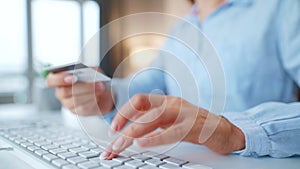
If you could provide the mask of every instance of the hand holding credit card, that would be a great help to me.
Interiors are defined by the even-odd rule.
[[[72,74],[77,77],[77,80],[81,82],[107,82],[111,80],[111,78],[81,63],[70,63],[72,64],[68,64],[59,66],[52,67],[45,69],[45,72],[59,73],[63,72],[65,73]]]

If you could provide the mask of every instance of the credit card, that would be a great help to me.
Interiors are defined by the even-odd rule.
[[[83,82],[107,82],[111,80],[111,78],[89,67],[81,63],[72,63],[68,64],[59,66],[51,67],[44,70],[47,73],[51,73],[49,72],[55,73],[59,73],[63,72],[65,73],[72,74],[77,77],[78,81]]]

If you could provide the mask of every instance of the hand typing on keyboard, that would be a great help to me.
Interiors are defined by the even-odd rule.
[[[245,146],[245,139],[243,134],[239,129],[224,118],[213,114],[201,108],[195,106],[183,99],[169,96],[153,95],[136,95],[120,109],[118,113],[115,117],[111,125],[112,133],[117,132],[124,128],[129,119],[132,123],[128,127],[123,130],[119,137],[115,139],[101,155],[101,159],[111,159],[128,147],[136,140],[139,145],[143,147],[149,147],[172,143],[180,141],[185,141],[197,144],[201,144],[206,146],[210,149],[221,154],[226,154],[230,152],[243,149]],[[204,131],[204,138],[199,134]],[[163,129],[160,132],[155,130],[159,128]],[[212,133],[207,137],[205,139],[205,134]],[[202,130],[205,123],[206,125],[203,131]]]

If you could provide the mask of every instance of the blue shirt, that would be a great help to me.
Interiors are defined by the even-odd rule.
[[[286,157],[300,154],[300,103],[296,101],[297,88],[300,84],[300,0],[230,0],[220,7],[202,22],[198,18],[195,10],[183,21],[178,23],[172,30],[170,34],[183,34],[184,38],[190,38],[191,42],[195,37],[187,28],[192,25],[200,29],[212,43],[217,52],[224,71],[226,83],[226,99],[223,116],[242,130],[246,138],[246,145],[245,149],[236,153],[246,156],[262,156],[269,155],[275,157]],[[211,90],[210,77],[201,61],[190,49],[174,39],[168,37],[160,55],[151,68],[141,71],[127,79],[117,80],[113,84],[117,97],[117,105],[122,106],[133,94],[157,92],[153,89],[158,89],[166,94],[183,98],[198,106],[209,110],[212,98],[218,94],[213,94]],[[107,118],[111,120],[116,112],[106,115]],[[198,101],[192,101],[191,96],[197,97]],[[189,85],[198,87],[194,91]],[[172,57],[177,59],[166,59]]]

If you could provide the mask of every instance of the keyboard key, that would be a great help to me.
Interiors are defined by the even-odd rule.
[[[129,157],[133,155],[138,154],[138,153],[127,150],[125,150],[120,154],[127,157]]]
[[[70,164],[68,162],[62,159],[56,159],[52,161],[53,164],[58,167],[62,167],[63,165]]]
[[[50,153],[47,151],[43,150],[39,149],[41,150],[37,150],[33,152],[39,156],[43,156],[42,155]]]
[[[97,148],[97,145],[93,144],[86,144],[82,146],[81,147],[89,149]]]
[[[44,141],[44,140],[39,137],[34,137],[36,138],[27,138],[27,141],[31,143],[39,142]]]
[[[153,166],[158,166],[163,164],[166,162],[161,161],[158,159],[148,159],[150,160],[146,160],[145,163]]]
[[[94,161],[92,162],[100,163],[102,160],[98,157],[93,157],[95,158],[90,158],[89,161]]]
[[[58,146],[50,144],[51,145],[45,145],[40,147],[43,149],[49,151],[50,149],[54,149],[59,148]]]
[[[37,141],[39,142],[34,142],[35,145],[41,147],[42,146],[51,144],[51,142],[45,141]]]
[[[53,144],[59,146],[71,144],[73,142],[70,140],[62,140],[64,141],[59,141],[55,142],[54,140]]]
[[[168,158],[170,157],[168,156],[163,154],[159,154],[154,156],[151,158],[156,159],[162,160]]]
[[[13,141],[17,144],[20,144],[26,142],[26,140],[22,139],[16,139]]]
[[[128,166],[122,165],[120,166],[115,167],[112,169],[135,169],[133,168]]]
[[[67,159],[67,161],[71,162],[69,163],[75,164],[85,162],[88,160],[84,158],[79,156],[75,156],[77,157],[72,157]]]
[[[50,151],[50,153],[57,155],[59,153],[67,152],[67,150],[62,148],[58,148],[56,149],[52,149],[48,150]]]
[[[34,152],[32,151],[40,150],[40,148],[36,146],[28,146],[27,148],[28,150]]]
[[[99,153],[94,152],[90,151],[84,151],[86,152],[82,152],[78,153],[79,155],[85,158],[91,158],[99,156]]]
[[[154,152],[148,151],[144,152],[141,153],[146,156],[151,157],[159,155],[159,154]]]
[[[51,161],[55,159],[58,159],[58,157],[52,154],[48,153],[49,154],[45,154],[41,157],[48,161]]]
[[[22,139],[22,137],[20,136],[15,136],[7,138],[12,141],[19,140],[17,139]]]
[[[26,140],[29,142],[33,143],[39,141],[41,141],[40,137],[37,135],[31,135],[33,136],[26,137]]]
[[[70,157],[75,157],[78,155],[72,152],[65,152],[63,153],[59,153],[57,154],[60,158],[65,159],[72,158]]]
[[[159,167],[159,168],[164,169],[183,169],[179,167],[179,166],[167,163],[166,163],[160,166]]]
[[[22,147],[26,148],[33,145],[33,144],[28,142],[24,142],[20,144]]]
[[[145,152],[142,153],[142,154],[149,157],[156,159],[161,160],[168,158],[169,156],[163,154],[159,154],[155,152],[147,151]]]
[[[198,164],[190,163],[188,163],[182,166],[184,169],[213,169],[210,167]]]
[[[120,163],[123,163],[129,161],[134,159],[132,159],[127,157],[119,156],[118,157],[111,159]]]
[[[64,169],[81,169],[75,165],[69,164],[65,165],[61,168]]]
[[[88,151],[88,149],[86,148],[80,147],[76,147],[78,148],[72,148],[68,150],[74,153],[78,153]]]
[[[92,168],[93,169],[109,169],[107,168],[102,166],[98,166],[100,167]],[[127,167],[127,169],[128,169],[128,168]]]
[[[72,144],[67,144],[65,145],[60,145],[61,148],[68,149],[80,147],[78,145]]]
[[[136,155],[133,155],[130,157],[136,160],[143,161],[150,159],[151,158],[142,154],[134,154]]]
[[[146,165],[139,168],[140,169],[159,169],[159,168],[154,166],[148,165]]]
[[[120,166],[122,163],[112,160],[101,160],[100,164],[101,162],[101,166],[102,165],[105,167],[110,168],[117,167],[115,166]]]
[[[98,163],[90,161],[86,161],[88,162],[83,162],[78,164],[79,167],[83,169],[87,169],[94,168],[100,166]]]
[[[188,161],[183,160],[170,157],[171,158],[167,158],[162,161],[178,166],[180,166],[188,162]]]
[[[85,145],[89,143],[89,141],[85,140],[79,140],[72,143],[79,146],[81,146]]]
[[[145,165],[146,164],[142,162],[137,160],[133,160],[125,162],[125,165],[135,168],[137,168]]]
[[[95,152],[100,154],[101,153],[104,151],[102,148],[94,148],[89,151]]]

